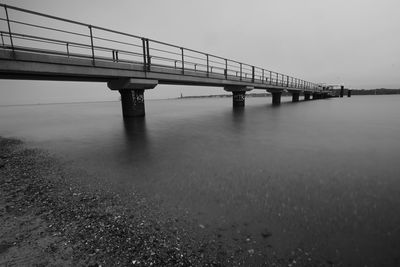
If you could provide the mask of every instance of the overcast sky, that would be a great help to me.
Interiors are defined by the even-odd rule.
[[[237,60],[301,78],[306,80],[331,84],[342,84],[350,88],[400,88],[400,0],[394,0],[217,0],[122,0],[114,1],[98,0],[94,1],[84,0],[20,0],[8,1],[2,0],[3,3],[84,22],[95,25],[126,32],[183,46]],[[0,104],[111,100],[118,100],[118,93],[111,92],[104,83],[91,83],[12,81],[0,80]],[[161,85],[145,93],[147,99],[178,97],[181,92],[185,95],[214,94],[225,93],[221,88],[209,88]]]

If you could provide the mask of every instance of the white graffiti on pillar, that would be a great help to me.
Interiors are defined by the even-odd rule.
[[[235,102],[238,101],[236,102],[244,101],[245,99],[245,95],[243,94],[237,94],[233,95],[233,98]]]
[[[144,95],[136,92],[134,91],[132,91],[133,104],[135,105],[138,104],[143,104],[144,102]]]

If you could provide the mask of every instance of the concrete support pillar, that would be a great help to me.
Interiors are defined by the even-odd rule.
[[[343,97],[344,93],[344,86],[341,86],[340,93],[340,97]]]
[[[279,105],[281,102],[281,98],[282,92],[274,92],[270,93],[272,94],[272,104],[275,105]]]
[[[351,93],[352,93],[350,89],[348,89],[347,92],[347,96],[350,97],[351,97]]]
[[[119,91],[121,95],[121,100],[123,117],[141,117],[145,116],[144,90],[145,89],[140,89],[136,90],[119,90]]]
[[[299,100],[300,92],[293,92],[292,95],[292,102],[298,102]]]
[[[233,107],[244,107],[245,105],[245,95],[246,91],[232,91],[233,95]]]
[[[307,92],[304,92],[304,100],[306,101],[310,100],[311,96],[311,93]]]
[[[223,89],[229,92],[232,92],[233,96],[232,98],[233,100],[233,107],[244,107],[245,105],[245,96],[246,92],[251,90],[255,88],[254,87],[244,86],[227,86]]]
[[[141,117],[145,116],[145,112],[144,91],[147,89],[152,89],[158,84],[157,80],[138,79],[124,78],[113,80],[108,82],[108,87],[112,90],[118,90],[121,96],[121,101],[123,117]]]

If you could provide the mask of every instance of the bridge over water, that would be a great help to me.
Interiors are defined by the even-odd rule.
[[[0,55],[0,79],[54,80],[65,81],[85,81],[106,82],[111,90],[118,90],[121,95],[123,115],[127,117],[145,115],[144,91],[155,87],[160,84],[192,85],[222,87],[233,94],[233,106],[244,106],[246,91],[257,89],[266,90],[272,94],[272,101],[275,105],[280,103],[282,92],[286,90],[292,94],[292,101],[299,101],[300,94],[304,94],[304,100],[324,98],[331,96],[331,92],[321,85],[305,80],[215,55],[118,31],[95,26],[0,3],[0,34],[1,38]]]

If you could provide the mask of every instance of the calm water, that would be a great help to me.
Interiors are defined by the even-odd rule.
[[[272,255],[276,253],[285,257],[290,257],[302,251],[330,264],[352,266],[400,266],[400,96],[354,96],[349,98],[293,103],[284,103],[278,107],[272,107],[270,98],[247,98],[245,110],[232,110],[231,99],[207,99],[146,101],[146,119],[123,121],[122,116],[119,102],[0,107],[0,136],[21,138],[32,146],[46,149],[60,158],[71,168],[83,170],[102,182],[110,184],[115,192],[135,191],[158,204],[162,209],[175,216],[189,216],[205,235],[217,233],[222,246],[228,248],[238,243],[252,254]]]

